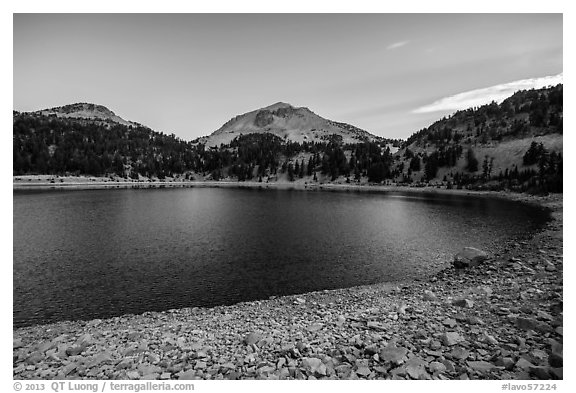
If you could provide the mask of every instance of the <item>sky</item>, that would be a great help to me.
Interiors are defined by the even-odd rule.
[[[563,74],[562,14],[13,14],[13,107],[19,111],[31,111],[79,102],[90,102],[106,106],[124,119],[138,122],[157,130],[189,140],[212,133],[232,117],[281,101],[308,108],[322,117],[352,124],[379,136],[404,139],[438,119],[457,110],[505,98],[516,90],[561,83]]]

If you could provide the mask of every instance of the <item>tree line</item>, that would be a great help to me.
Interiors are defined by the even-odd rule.
[[[343,144],[341,135],[329,135],[321,141],[299,143],[286,140],[269,133],[263,133],[240,135],[228,144],[215,147],[208,147],[200,143],[187,142],[172,135],[167,135],[139,125],[129,126],[95,121],[61,118],[15,112],[13,123],[13,175],[31,174],[115,176],[137,178],[141,176],[162,178],[185,174],[189,177],[196,173],[210,175],[216,180],[226,176],[236,177],[241,181],[288,172],[291,181],[298,177],[315,176],[318,171],[334,180],[340,176],[360,178],[365,176],[376,183],[391,176],[392,155],[386,147],[387,141],[377,142],[366,141],[355,144]],[[308,161],[292,159],[302,152],[309,156]]]

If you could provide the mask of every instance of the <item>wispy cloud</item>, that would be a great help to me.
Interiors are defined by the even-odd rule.
[[[401,42],[396,42],[389,45],[386,49],[389,50],[393,50],[404,46],[408,44],[409,41],[399,41]]]
[[[426,113],[442,111],[460,110],[483,105],[495,101],[499,103],[510,96],[516,91],[525,89],[540,88],[551,85],[555,85],[563,82],[563,72],[557,75],[526,79],[516,81],[493,86],[469,91],[442,98],[432,103],[413,110],[413,113]]]

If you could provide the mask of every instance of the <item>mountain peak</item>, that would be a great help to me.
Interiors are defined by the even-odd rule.
[[[261,109],[263,110],[267,110],[272,111],[283,108],[294,108],[291,104],[283,102],[278,102],[276,103],[271,105]]]
[[[344,123],[340,123],[323,118],[311,111],[305,107],[296,107],[284,102],[278,102],[269,106],[248,112],[234,117],[217,130],[204,139],[207,146],[217,146],[229,143],[239,135],[254,133],[271,133],[283,139],[298,143],[328,140],[333,135],[339,135],[344,143],[356,143],[368,140],[379,140],[380,138],[356,127]]]
[[[72,118],[109,121],[125,125],[130,125],[135,124],[121,118],[105,106],[91,103],[75,103],[57,107],[55,107],[34,112],[46,116],[53,116],[65,118]]]

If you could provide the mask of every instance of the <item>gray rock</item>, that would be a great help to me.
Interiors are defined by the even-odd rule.
[[[516,325],[519,329],[526,330],[535,330],[538,325],[538,321],[534,319],[521,317],[516,318]]]
[[[29,365],[33,365],[39,363],[44,360],[44,355],[38,351],[35,351],[27,358],[25,362]]]
[[[128,369],[132,368],[133,364],[134,363],[132,359],[128,358],[126,358],[124,359],[116,365],[115,369],[118,370]]]
[[[504,367],[507,370],[511,370],[514,368],[515,364],[513,359],[509,357],[500,357],[495,361],[495,365],[500,367]]]
[[[470,316],[466,318],[467,323],[471,325],[483,325],[484,323],[481,319],[475,316]]]
[[[265,365],[257,369],[257,373],[263,376],[267,376],[274,372],[276,369],[275,367],[267,365]]]
[[[387,328],[380,323],[375,321],[370,321],[368,322],[367,323],[367,327],[374,330],[385,331],[387,331]]]
[[[431,356],[435,357],[439,357],[443,356],[443,353],[440,351],[434,351],[426,349],[425,348],[425,353]]]
[[[530,362],[527,360],[523,358],[521,358],[516,362],[515,367],[520,369],[523,370],[529,370],[530,368],[535,366]]]
[[[37,348],[38,351],[42,353],[44,353],[48,351],[53,348],[57,347],[57,342],[53,341],[46,341],[41,343],[40,343]]]
[[[78,338],[75,344],[79,346],[83,346],[86,347],[92,344],[94,341],[93,337],[89,334],[87,333],[85,334],[84,334]]]
[[[457,298],[452,301],[452,304],[459,307],[468,308],[472,308],[474,304],[475,303],[471,300],[466,298]]]
[[[556,270],[556,269],[555,265],[550,262],[547,262],[545,266],[545,270],[549,272],[557,271]]]
[[[325,366],[320,359],[311,357],[307,357],[302,359],[302,366],[307,372],[318,375],[319,376],[325,376],[327,371]]]
[[[145,375],[158,374],[162,372],[161,368],[157,366],[144,364],[139,364],[137,368],[140,373],[140,374]]]
[[[479,265],[487,259],[488,259],[488,254],[485,252],[475,248],[471,247],[465,247],[455,255],[453,263],[454,267],[458,269],[462,268],[466,268]]]
[[[445,360],[441,360],[441,362],[446,368],[446,372],[450,373],[454,373],[455,372],[455,368],[453,363],[451,361],[444,359]]]
[[[288,368],[284,367],[279,370],[278,376],[280,380],[284,380],[290,377],[290,372]]]
[[[563,328],[564,327],[560,326],[556,328],[555,331],[555,332],[561,336],[563,336]]]
[[[551,347],[551,351],[549,355],[548,359],[550,366],[557,368],[563,367],[563,345],[559,343],[554,340],[552,340]]]
[[[493,364],[489,362],[483,361],[468,361],[467,363],[470,368],[475,371],[481,373],[485,373],[489,372],[495,368],[496,366]]]
[[[337,375],[342,378],[347,376],[351,373],[352,369],[352,366],[349,364],[343,364],[339,365],[334,368]]]
[[[126,373],[126,377],[131,380],[136,380],[140,379],[140,375],[137,371],[131,370],[133,371],[127,371]]]
[[[394,364],[401,364],[408,352],[406,348],[401,347],[397,347],[394,345],[389,345],[380,351],[379,355],[380,359],[386,362],[390,362]]]
[[[436,361],[434,361],[429,364],[428,368],[431,373],[442,373],[446,372],[447,368],[446,367],[443,363]]]
[[[470,353],[467,349],[463,348],[464,347],[457,346],[451,351],[450,355],[452,358],[462,360],[467,359]]]
[[[434,350],[438,350],[442,347],[442,343],[440,341],[436,340],[432,340],[429,345],[431,350],[436,351]]]
[[[550,368],[550,373],[553,378],[556,379],[562,380],[563,378],[563,369],[562,367],[558,368],[552,368],[554,367]]]
[[[256,332],[252,332],[250,333],[244,337],[243,342],[246,345],[252,345],[258,343],[261,339],[262,341],[262,335]]]
[[[65,352],[67,356],[76,356],[81,354],[85,349],[85,347],[80,345],[76,345],[74,346],[68,347]]]
[[[220,367],[224,370],[232,370],[236,369],[236,365],[235,364],[231,362],[229,362],[222,364]],[[285,361],[284,357],[283,359],[282,357],[281,359]]]
[[[396,306],[396,310],[398,314],[402,315],[406,313],[408,306],[404,303],[402,303]]]
[[[61,371],[64,376],[66,376],[70,374],[78,368],[78,364],[74,362],[70,362],[72,363],[67,364]]]
[[[90,368],[98,366],[102,364],[106,364],[112,362],[112,357],[110,352],[106,351],[104,351],[90,358],[87,364],[87,367]]]
[[[455,319],[459,322],[468,322],[469,324],[469,317],[466,315],[462,313],[457,313],[454,315],[454,319]]]
[[[411,378],[419,380],[420,379],[429,379],[430,377],[426,370],[426,363],[422,359],[417,356],[414,356],[407,361],[405,365],[406,372]]]
[[[378,345],[376,344],[372,344],[367,346],[364,348],[364,351],[367,355],[372,356],[378,353]]]
[[[538,379],[550,379],[550,376],[549,367],[543,366],[531,366],[533,367],[529,367],[529,372],[530,374]]]
[[[483,341],[488,343],[489,344],[494,345],[498,345],[498,341],[491,335],[489,335],[486,333],[484,333],[481,338],[482,340]]]
[[[200,370],[208,368],[207,367],[207,363],[203,361],[196,361],[194,368],[196,370],[200,369]]]
[[[15,349],[19,348],[23,346],[23,343],[21,339],[19,338],[14,338],[13,341],[13,349]]]
[[[451,318],[448,318],[444,320],[443,319],[442,324],[451,328],[455,327],[457,325],[457,321],[456,320]]]
[[[429,290],[425,290],[423,295],[423,299],[427,301],[436,301],[438,300],[436,295],[431,291]]]
[[[371,370],[367,367],[365,366],[361,366],[363,367],[359,367],[356,371],[356,375],[357,374],[362,377],[367,377],[371,374]]]
[[[456,332],[445,332],[442,337],[442,340],[445,346],[452,346],[457,344],[463,341],[462,337]]]
[[[407,375],[406,369],[405,365],[398,367],[391,370],[390,373],[393,376],[399,376],[403,377]]]

